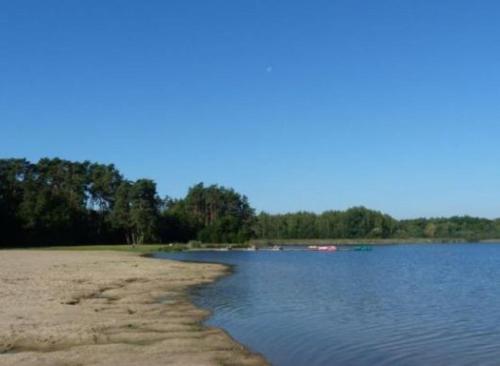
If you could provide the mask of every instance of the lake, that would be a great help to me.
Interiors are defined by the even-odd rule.
[[[447,245],[405,245],[377,246],[370,252],[343,251],[327,253],[305,251],[211,252],[193,252],[156,254],[160,257],[183,260],[216,262],[234,265],[234,274],[194,291],[193,300],[199,306],[214,311],[207,324],[224,328],[237,340],[252,350],[261,353],[274,365],[442,365],[499,365],[500,355],[500,245],[484,244]]]

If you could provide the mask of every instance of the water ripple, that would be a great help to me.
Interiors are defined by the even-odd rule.
[[[366,253],[346,252],[332,254],[300,252],[262,253],[231,252],[227,253],[189,253],[180,255],[179,259],[218,261],[236,265],[236,274],[199,290],[195,297],[197,304],[214,311],[209,323],[226,329],[238,340],[265,355],[274,365],[382,365],[496,365],[500,355],[500,316],[495,310],[500,301],[496,279],[500,277],[500,246],[470,245],[387,246]]]

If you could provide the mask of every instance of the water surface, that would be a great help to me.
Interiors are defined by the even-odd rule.
[[[262,353],[273,365],[452,365],[498,365],[500,358],[500,246],[488,244],[455,245],[413,245],[379,246],[370,252],[347,252],[326,253],[299,251],[267,252],[195,252],[163,254],[157,256],[184,260],[217,262],[235,265],[235,273],[215,283],[199,289],[192,295],[199,306],[212,310],[213,314],[207,323],[227,330],[233,337],[253,350]]]

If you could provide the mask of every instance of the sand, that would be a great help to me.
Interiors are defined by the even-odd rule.
[[[195,307],[189,300],[187,293],[190,287],[213,281],[227,272],[226,267],[220,265],[187,263],[146,258],[130,253],[99,251],[10,251],[0,251],[0,365],[82,366],[87,365],[265,365],[266,361],[261,356],[251,353],[220,329],[203,326],[200,322],[208,316],[207,312]]]

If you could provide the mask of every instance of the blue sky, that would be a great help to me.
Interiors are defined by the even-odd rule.
[[[272,212],[337,209],[360,205],[382,210],[399,218],[461,214],[500,217],[500,9],[499,1],[347,0],[313,1],[218,0],[206,1],[54,0],[0,1],[0,157],[25,157],[33,161],[45,156],[113,163],[129,178],[149,177],[157,181],[160,194],[181,197],[194,182],[220,183],[247,194],[255,208]]]

